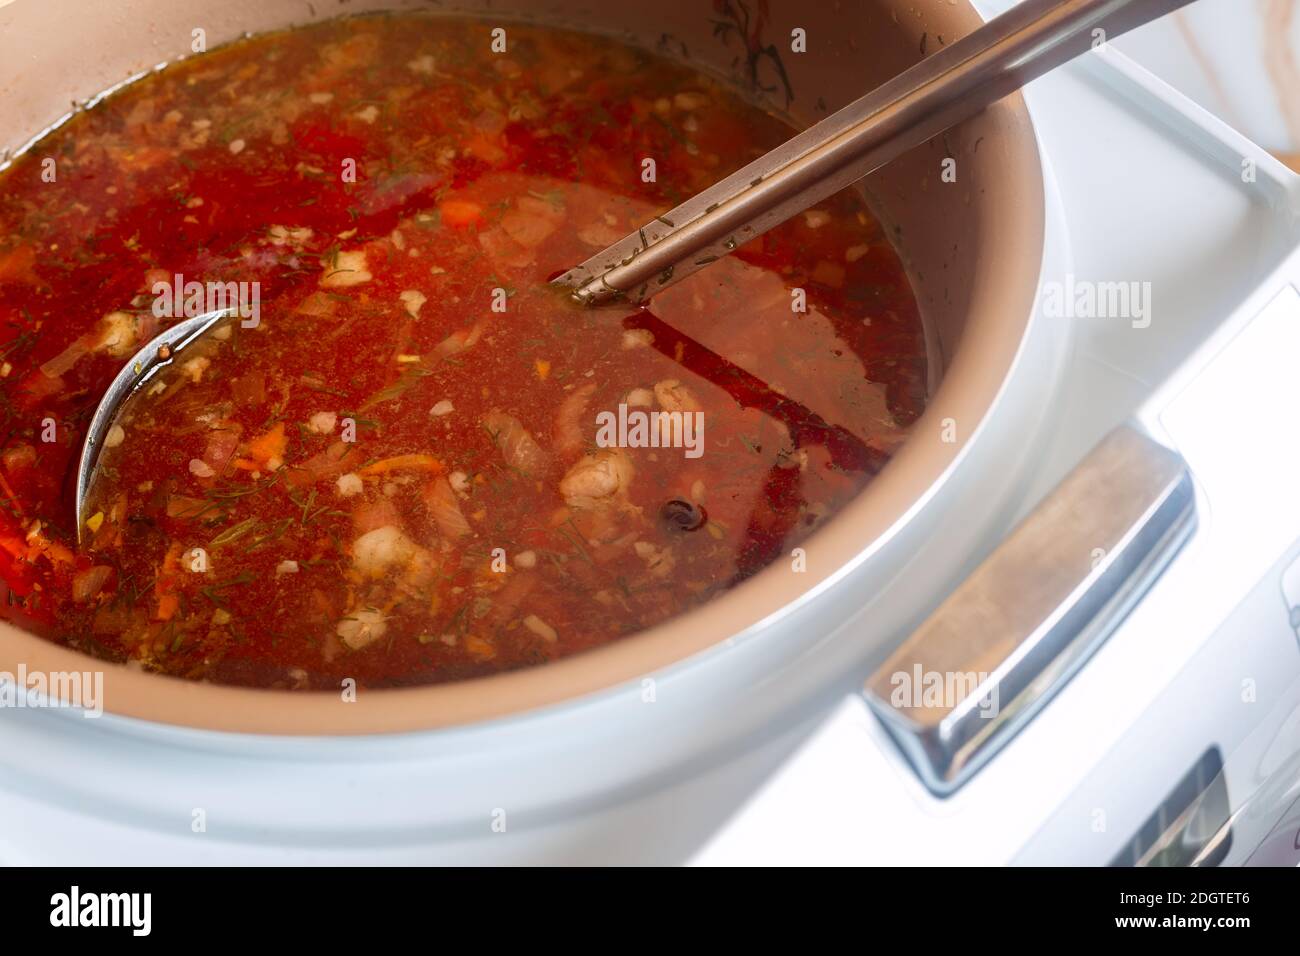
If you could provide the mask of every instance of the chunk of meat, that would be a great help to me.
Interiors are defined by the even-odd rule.
[[[483,421],[497,447],[501,450],[507,465],[529,476],[536,476],[545,472],[549,464],[549,457],[518,419],[507,413],[494,409],[484,416]]]
[[[674,379],[668,379],[656,383],[654,387],[654,394],[660,406],[668,412],[694,412],[700,410],[700,406],[689,389],[678,380]]]
[[[96,565],[84,570],[76,572],[73,577],[72,590],[73,600],[79,603],[85,603],[98,595],[113,573],[113,569],[108,566]]]
[[[563,218],[562,213],[557,212],[550,203],[530,196],[525,196],[518,199],[515,208],[506,212],[502,218],[501,225],[505,233],[518,244],[527,248],[538,246],[554,232]]]
[[[353,612],[337,624],[336,633],[341,641],[351,650],[360,650],[382,637],[387,632],[387,617],[376,608],[362,608]]]
[[[390,525],[398,528],[401,524],[401,515],[394,503],[386,497],[380,497],[373,501],[361,501],[352,512],[353,528],[357,535],[363,535],[371,531]]]
[[[88,336],[84,336],[73,341],[70,345],[55,356],[41,365],[40,370],[42,374],[51,379],[59,378],[69,370],[85,355],[91,351],[91,343]]]
[[[538,577],[534,572],[521,571],[510,576],[505,585],[493,595],[491,608],[485,618],[485,623],[492,627],[498,627],[509,621],[514,615],[518,607],[538,583]]]
[[[324,478],[335,478],[352,470],[353,466],[365,458],[356,445],[335,441],[324,450],[309,458],[288,468],[287,481],[295,487],[307,487]]]
[[[559,455],[567,457],[579,452],[586,442],[586,434],[581,426],[592,395],[596,388],[596,383],[589,383],[576,389],[568,395],[557,410],[554,431],[554,448]]]
[[[458,354],[470,348],[481,338],[484,326],[482,322],[477,322],[468,329],[459,330],[450,334],[436,346],[435,353],[441,358],[447,358]]]
[[[635,473],[634,465],[623,449],[605,449],[581,459],[569,470],[560,482],[560,492],[571,507],[592,507],[625,497]]]
[[[354,567],[366,577],[380,578],[391,568],[401,568],[410,564],[422,550],[395,525],[385,525],[364,533],[353,542],[352,551]]]
[[[472,529],[460,510],[458,500],[447,478],[441,476],[426,484],[423,490],[423,499],[431,517],[441,534],[447,539],[455,539],[472,533]]]
[[[212,468],[215,474],[224,472],[228,464],[234,456],[240,441],[240,427],[236,424],[230,427],[224,427],[213,429],[209,434],[202,461]]]

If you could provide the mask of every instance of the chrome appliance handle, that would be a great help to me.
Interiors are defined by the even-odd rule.
[[[1189,537],[1197,522],[1191,473],[1181,457],[1126,424],[1111,432],[866,681],[864,697],[930,790],[941,796],[953,793],[1052,696],[1111,633]]]

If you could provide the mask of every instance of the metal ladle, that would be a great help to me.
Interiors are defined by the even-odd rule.
[[[1089,49],[1192,2],[1188,0],[1027,0],[939,51],[863,97],[555,279],[584,305],[622,297],[639,302],[735,250],[745,243],[858,180],[912,148],[973,115],[1032,80]],[[125,400],[230,312],[220,311],[185,320],[157,335],[130,360],[99,402],[84,440],[77,478],[76,515],[79,541],[84,531],[87,493],[105,438]]]
[[[235,310],[223,309],[183,320],[161,332],[134,354],[118,373],[100,400],[90,421],[82,446],[76,481],[76,516],[78,542],[82,540],[86,525],[86,509],[91,481],[107,435],[127,399],[136,393],[165,368],[175,362],[182,352],[201,338],[224,319],[237,315]]]
[[[1054,68],[1122,34],[1188,4],[1193,0],[1024,0],[1014,8],[939,51],[795,137],[555,279],[555,284],[570,287],[574,298],[585,305],[622,297],[637,303],[724,256],[782,222],[807,209]]]

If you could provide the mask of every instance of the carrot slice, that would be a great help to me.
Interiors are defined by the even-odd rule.
[[[435,473],[442,473],[445,469],[443,464],[437,459],[432,456],[424,454],[406,454],[380,460],[358,470],[357,474],[363,477],[405,470],[424,471]]]
[[[250,457],[263,463],[282,458],[287,446],[287,439],[283,422],[279,422],[273,428],[251,440],[248,444],[248,453]]]
[[[439,207],[442,224],[456,228],[466,226],[477,221],[481,215],[483,209],[479,204],[465,200],[450,199],[441,203]]]
[[[154,591],[157,602],[157,608],[154,620],[167,621],[175,614],[179,606],[179,597],[174,591],[176,583],[176,576],[180,568],[180,558],[183,548],[180,542],[172,541],[161,563],[154,586]]]
[[[487,163],[492,164],[499,162],[505,158],[507,154],[500,146],[490,138],[481,134],[470,137],[464,145],[465,152]]]
[[[158,596],[158,607],[154,618],[159,621],[166,621],[171,619],[179,608],[179,598],[177,594],[171,593],[167,593]]]

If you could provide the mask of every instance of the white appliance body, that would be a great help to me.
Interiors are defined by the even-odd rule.
[[[1172,564],[1073,680],[967,784],[945,799],[928,791],[860,697],[849,696],[695,859],[700,863],[1088,864],[1144,863],[1170,839],[1195,846],[1173,859],[1200,865],[1298,865],[1300,856],[1300,451],[1294,417],[1300,405],[1300,252],[1295,251],[1297,180],[1266,153],[1114,52],[1041,82],[1028,99],[1045,143],[1073,136],[1077,150],[1047,148],[1061,187],[1078,274],[1122,278],[1158,265],[1156,323],[1166,328],[1147,342],[1094,326],[1076,328],[1076,366],[1092,370],[1069,380],[1056,448],[1074,447],[1073,433],[1086,422],[1115,426],[1118,395],[1130,421],[1184,458],[1196,483],[1198,528]],[[1149,193],[1128,194],[1118,165],[1105,177],[1108,199],[1071,208],[1071,169],[1106,161],[1077,137],[1081,125],[1103,136]],[[1186,152],[1187,166],[1160,149],[1126,142],[1130,117]],[[1197,254],[1182,244],[1188,215],[1217,233]],[[1198,820],[1179,819],[1190,800],[1213,804],[1213,828]],[[1113,111],[1107,124],[1083,111],[1079,95]],[[1197,325],[1204,304],[1223,310],[1209,326]],[[1181,331],[1198,343],[1191,356],[1173,342]],[[1172,203],[1157,177],[1184,191]],[[1236,282],[1262,266],[1254,281]]]
[[[848,624],[827,630],[814,601],[760,640],[726,643],[657,675],[651,701],[639,682],[538,712],[460,729],[362,739],[261,738],[142,724],[108,714],[94,721],[68,710],[12,710],[0,719],[0,863],[146,863],[837,862],[1106,862],[1208,746],[1222,749],[1233,804],[1259,816],[1239,825],[1233,855],[1273,846],[1290,790],[1252,803],[1296,758],[1300,655],[1281,592],[1282,569],[1300,542],[1300,497],[1282,491],[1297,475],[1282,408],[1244,403],[1235,418],[1197,423],[1195,409],[1217,407],[1193,388],[1211,352],[1259,321],[1268,334],[1228,366],[1239,378],[1250,357],[1270,357],[1269,374],[1254,377],[1260,401],[1300,403],[1282,358],[1300,359],[1300,310],[1277,298],[1300,274],[1286,255],[1295,244],[1300,191],[1291,173],[1107,48],[1035,84],[1028,95],[1050,181],[1043,282],[1141,280],[1153,284],[1154,320],[1139,335],[1126,323],[1036,315],[1001,400],[1008,413],[991,416],[959,472],[925,504],[929,515],[894,542],[902,556],[888,581],[860,575],[861,610]],[[1185,455],[1198,481],[1200,529],[1177,560],[1124,624],[1040,715],[953,797],[933,798],[852,693],[877,662],[855,635],[885,628],[903,637],[1105,431],[1134,416]],[[1255,702],[1241,702],[1245,678],[1255,680]],[[1254,162],[1255,181],[1241,181],[1245,159]],[[1218,456],[1226,428],[1233,452]]]

